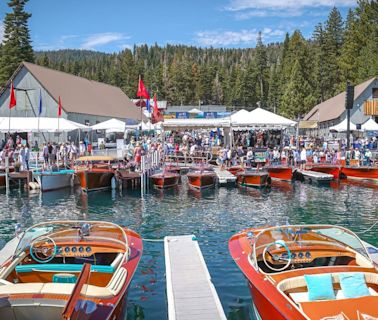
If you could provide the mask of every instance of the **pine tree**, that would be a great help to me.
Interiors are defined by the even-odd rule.
[[[269,83],[269,87],[268,100],[267,109],[271,111],[276,113],[279,107],[279,102],[280,98],[279,91],[279,76],[278,76],[276,64],[273,64],[270,69]]]
[[[28,20],[32,15],[24,11],[24,7],[28,0],[10,0],[7,5],[13,10],[11,13],[7,13],[4,20],[4,38],[0,58],[0,84],[4,84],[10,77],[22,61],[33,62],[34,60],[34,56],[29,33],[28,24]]]
[[[258,76],[258,92],[257,94],[260,100],[260,105],[264,108],[266,104],[266,91],[267,93],[266,87],[267,89],[266,83],[267,77],[266,73],[267,67],[267,58],[266,49],[262,42],[262,39],[261,32],[259,32],[257,37],[256,52],[255,60],[257,76]]]
[[[328,83],[326,81],[327,78],[324,65],[324,61],[328,58],[326,57],[325,38],[325,33],[323,29],[323,26],[320,22],[315,28],[313,35],[313,39],[314,43],[313,47],[314,57],[314,78],[316,82],[316,89],[317,89],[315,94],[317,98],[318,102],[324,102],[327,91],[327,87]]]

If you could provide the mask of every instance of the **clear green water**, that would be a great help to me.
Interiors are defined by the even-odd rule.
[[[129,226],[145,238],[162,239],[165,235],[195,234],[198,238],[204,257],[228,319],[253,319],[250,310],[251,302],[245,279],[230,257],[228,250],[228,240],[234,233],[247,227],[269,224],[302,223],[325,223],[342,225],[362,234],[362,239],[378,246],[378,226],[368,232],[364,232],[378,219],[378,192],[377,185],[371,184],[345,182],[327,187],[306,184],[274,183],[271,189],[262,191],[253,189],[221,188],[200,193],[189,191],[184,181],[184,185],[175,190],[162,192],[157,190],[152,190],[142,199],[138,192],[96,192],[84,197],[79,190],[72,191],[68,190],[54,192],[30,194],[14,190],[7,197],[4,191],[0,191],[0,233],[3,240],[8,240],[13,236],[14,224],[20,222],[25,226],[49,219],[83,219],[106,220]],[[163,242],[145,242],[143,256],[129,291],[128,319],[167,319],[167,308],[165,285],[165,272]]]

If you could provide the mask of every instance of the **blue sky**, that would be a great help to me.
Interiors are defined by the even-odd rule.
[[[117,52],[125,48],[130,48],[135,44],[182,44],[195,46],[237,48],[254,47],[257,33],[261,31],[265,43],[283,40],[286,32],[290,33],[297,29],[301,30],[305,37],[310,37],[316,23],[325,21],[331,8],[336,5],[345,18],[348,9],[356,5],[356,0],[187,0],[105,0],[29,0],[26,10],[33,13],[29,23],[34,50],[51,50],[67,48],[88,49],[109,52]],[[4,0],[0,4],[0,41],[2,37],[2,21],[9,10]]]

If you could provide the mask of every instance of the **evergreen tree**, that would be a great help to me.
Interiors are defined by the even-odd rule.
[[[7,13],[4,20],[4,37],[3,44],[1,48],[0,63],[0,85],[6,82],[17,68],[22,61],[33,62],[34,60],[34,56],[29,33],[28,24],[28,20],[32,15],[24,11],[24,7],[28,0],[10,0],[7,5],[12,9],[12,13]]]
[[[265,108],[266,102],[266,91],[267,93],[266,87],[267,77],[266,73],[267,67],[267,58],[266,49],[262,42],[262,39],[261,32],[258,33],[256,48],[255,62],[256,66],[256,70],[258,78],[258,92],[257,94],[259,98],[261,107]]]

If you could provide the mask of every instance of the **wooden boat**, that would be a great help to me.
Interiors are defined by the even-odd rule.
[[[229,241],[229,249],[232,257],[247,279],[257,319],[268,320],[286,320],[290,319],[301,320],[340,319],[347,320],[378,319],[378,273],[370,256],[361,240],[352,232],[344,228],[330,225],[286,225],[274,227],[247,229],[233,236]],[[358,278],[361,286],[364,290],[357,295],[350,282],[356,283],[353,277]],[[319,291],[328,286],[328,295]]]
[[[170,188],[178,185],[180,177],[180,175],[176,173],[168,172],[160,172],[162,173],[157,173],[150,176],[155,187],[163,189],[164,188]]]
[[[292,179],[292,167],[286,166],[268,166],[264,168],[268,171],[268,173],[270,178],[276,180],[291,181]]]
[[[270,185],[271,181],[269,176],[267,172],[255,171],[243,171],[245,172],[241,172],[237,173],[237,183],[239,186],[248,187],[259,187],[257,188],[264,187]]]
[[[180,166],[170,165],[166,165],[168,166],[164,166],[166,167],[164,168],[166,172],[170,172],[175,173],[180,175],[181,173],[181,168]]]
[[[349,179],[364,179],[373,180],[377,182],[378,182],[378,166],[372,167],[365,166],[357,167],[346,166],[341,168],[341,173],[344,175]]]
[[[64,170],[52,171],[37,171],[33,172],[33,176],[37,181],[42,191],[50,191],[70,187],[74,185],[74,178],[75,170],[70,170],[62,169]]]
[[[335,165],[319,164],[312,164],[314,165],[310,165],[306,166],[306,169],[317,172],[325,173],[333,175],[333,178],[337,180],[338,179],[340,178],[340,174],[341,170],[340,166]]]
[[[235,175],[239,172],[243,172],[245,169],[243,167],[239,166],[234,166],[227,168],[227,172],[228,171],[234,175],[237,176]]]
[[[107,189],[111,187],[112,181],[115,171],[110,163],[115,159],[111,157],[101,156],[87,156],[77,159],[76,174],[78,176],[82,190],[85,192]]]
[[[127,293],[131,281],[140,260],[143,248],[141,236],[131,230],[109,222],[77,221],[53,221],[46,223],[40,223],[26,230],[21,238],[14,255],[3,264],[0,273],[0,294],[2,303],[0,305],[0,319],[15,320],[26,320],[37,319],[41,320],[76,319],[96,320],[105,319],[121,319],[125,318]]]
[[[202,189],[210,188],[215,186],[216,178],[216,174],[212,171],[207,171],[200,170],[196,171],[192,171],[188,172],[187,176],[188,178],[188,182],[189,186],[195,189],[201,190]]]
[[[5,167],[0,167],[0,188],[5,187],[6,187],[6,182],[5,177],[4,175],[6,171]],[[15,170],[13,166],[10,166],[9,168],[9,172],[14,172]]]

